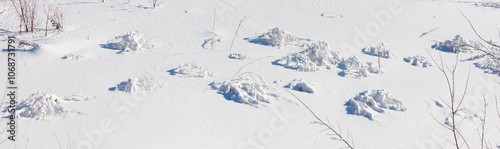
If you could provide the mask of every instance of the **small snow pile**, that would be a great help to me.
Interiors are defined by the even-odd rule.
[[[144,39],[142,34],[137,31],[133,31],[135,32],[130,32],[124,35],[118,36],[111,40],[109,40],[105,46],[107,48],[115,49],[119,49],[123,51],[124,52],[129,52],[141,50],[150,48],[150,47],[145,39]]]
[[[69,54],[63,57],[63,59],[70,59],[79,60],[85,58],[83,56],[74,54],[72,53]]]
[[[148,91],[156,90],[157,89],[162,87],[162,84],[159,82],[150,77],[136,77],[134,78],[130,78],[126,81],[122,82],[119,84],[118,84],[116,88],[120,91],[126,92],[127,93],[131,93],[143,90]]]
[[[339,64],[341,60],[338,52],[330,51],[327,43],[322,41],[317,42],[319,43],[313,43],[306,45],[307,49],[299,53],[292,53],[288,55],[277,61],[278,63],[282,62],[281,63],[284,67],[289,68],[296,69],[300,71],[311,72],[318,71],[322,67],[326,67],[324,68],[331,69],[335,65]]]
[[[262,38],[266,40],[268,44],[274,47],[279,47],[284,46],[288,44],[294,44],[298,42],[299,42],[299,38],[283,29],[280,29],[279,27],[275,27],[277,28],[271,29],[266,33],[262,35]]]
[[[18,116],[34,118],[41,119],[43,119],[49,116],[52,116],[65,115],[71,111],[65,108],[65,107],[61,105],[61,101],[62,103],[64,99],[63,99],[58,96],[54,94],[38,91],[38,93],[33,94],[26,100],[19,103],[19,107],[21,107],[18,111]]]
[[[475,49],[483,47],[483,46],[481,43],[472,41],[469,41],[463,37],[459,35],[456,35],[453,40],[447,40],[443,42],[439,42],[433,45],[432,48],[442,51],[446,52],[459,53],[464,53],[468,52],[475,51]]]
[[[374,114],[379,113],[385,113],[385,109],[397,111],[406,111],[406,109],[403,105],[402,102],[396,99],[388,92],[382,89],[378,90],[369,90],[361,93],[354,98],[349,100],[346,104],[348,110],[350,114],[361,115],[373,120],[375,116]]]
[[[404,58],[404,61],[408,63],[411,63],[411,65],[416,66],[427,67],[431,67],[432,65],[427,58],[423,57],[424,56],[420,56],[416,55],[418,56],[408,57]]]
[[[205,49],[214,49],[215,45],[221,42],[221,38],[217,37],[217,35],[215,35],[215,36],[209,39],[205,40],[205,41],[202,46]]]
[[[363,62],[360,60],[355,56],[347,59],[344,59],[340,64],[341,68],[345,70],[342,71],[346,74],[353,75],[361,77],[366,77],[370,74],[368,73],[372,73],[376,74],[381,72],[376,65],[371,62]]]
[[[272,88],[271,88],[265,83],[256,82],[251,80],[247,78],[238,78],[240,79],[229,80],[221,82],[215,82],[211,83],[212,89],[219,90],[224,96],[227,100],[231,100],[235,102],[242,103],[254,106],[262,102],[269,103],[271,97],[277,97],[277,95]]]
[[[315,93],[316,91],[315,86],[311,83],[307,82],[302,79],[295,79],[287,85],[286,84],[285,88],[289,88],[293,90],[302,91],[300,92]]]
[[[500,58],[497,58],[496,60],[489,58],[482,62],[476,63],[476,67],[483,69],[485,69],[487,73],[498,74],[500,75]]]
[[[241,54],[237,53],[233,53],[229,55],[229,58],[234,59],[240,60],[244,60],[248,58],[247,57]]]
[[[181,74],[190,77],[199,77],[204,78],[210,76],[212,76],[212,74],[203,67],[200,65],[196,63],[184,63],[186,64],[181,64],[178,68],[174,69],[173,72],[175,74]]]
[[[25,40],[21,40],[20,42],[19,40],[19,46],[17,48],[18,50],[29,51],[33,50],[39,47],[39,44],[37,43]]]
[[[394,57],[394,55],[389,48],[386,47],[384,43],[381,43],[381,44],[375,47],[369,47],[362,49],[362,52],[369,55],[382,57],[383,58],[389,59],[393,57]]]

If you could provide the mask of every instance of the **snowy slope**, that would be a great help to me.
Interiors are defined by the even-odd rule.
[[[7,49],[7,35],[14,35],[18,38],[38,43],[40,47],[32,51],[17,51],[19,94],[20,101],[28,100],[31,95],[39,91],[51,93],[63,98],[78,92],[90,100],[64,100],[61,104],[72,111],[64,115],[47,116],[43,119],[23,117],[18,120],[18,139],[12,146],[10,141],[0,143],[0,148],[66,148],[145,148],[341,148],[346,146],[333,136],[291,95],[282,88],[294,80],[302,79],[315,85],[314,93],[290,91],[303,100],[320,118],[327,119],[353,141],[356,148],[453,148],[445,139],[452,139],[452,133],[442,126],[446,120],[440,98],[448,99],[448,90],[443,75],[436,67],[417,67],[405,62],[404,58],[418,55],[430,58],[426,50],[434,57],[439,57],[439,51],[431,48],[435,41],[451,40],[458,34],[472,40],[479,40],[458,10],[468,16],[482,36],[487,39],[499,39],[500,8],[476,6],[476,1],[422,1],[312,0],[220,0],[215,19],[215,32],[212,28],[217,0],[160,0],[160,5],[153,9],[150,1],[109,0],[104,3],[94,0],[39,1],[39,4],[58,6],[64,11],[64,30],[57,33],[51,32],[48,37],[43,37],[44,19],[43,12],[39,13],[39,30],[36,34],[26,33],[19,35],[16,13],[8,0],[0,0],[0,6],[5,6],[0,15],[0,49]],[[332,51],[338,51],[343,58],[356,57],[365,62],[377,63],[377,57],[362,53],[362,49],[384,43],[395,56],[389,59],[381,58],[382,73],[371,73],[366,78],[342,74],[342,67],[322,68],[315,72],[304,72],[279,66],[275,61],[291,53],[300,53],[305,47],[290,44],[277,48],[255,39],[277,26],[308,42],[325,41]],[[472,148],[480,148],[478,131],[483,109],[483,94],[488,102],[486,128],[486,137],[493,147],[500,146],[500,117],[496,115],[494,96],[500,96],[500,77],[475,67],[474,62],[459,62],[457,73],[457,90],[462,91],[470,66],[470,78],[467,95],[463,107],[467,117],[461,124],[461,132]],[[221,92],[209,85],[215,81],[220,82],[233,79],[244,72],[250,72],[255,80],[248,81],[260,81],[259,76],[277,96],[269,98],[269,102],[260,102],[255,106],[228,100]],[[405,111],[384,110],[386,113],[377,113],[373,120],[349,113],[346,103],[364,91],[384,89],[405,106]],[[134,31],[140,32],[151,47],[129,52],[103,46],[116,37]],[[119,91],[116,87],[122,82],[138,77],[150,77],[162,85],[158,88],[130,93]],[[197,63],[212,76],[200,77],[188,77],[175,74],[175,69],[185,63]],[[216,34],[222,39],[211,49],[206,49],[201,45]],[[451,65],[455,62],[455,53],[441,53],[445,63]],[[231,53],[240,53],[248,59],[242,60],[227,58]],[[0,67],[6,67],[7,52],[3,51],[1,55]],[[234,34],[244,16],[249,17],[243,21],[230,51]],[[81,59],[62,59],[69,54],[82,55]],[[0,85],[5,83],[6,71],[0,71]],[[459,55],[461,59],[475,55],[467,53]],[[424,32],[435,30],[419,38]],[[390,18],[379,16],[388,13]],[[1,128],[7,119],[3,118]]]

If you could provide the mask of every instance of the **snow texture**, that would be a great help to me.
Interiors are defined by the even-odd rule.
[[[63,57],[63,59],[70,59],[79,60],[85,58],[83,56],[74,54],[72,53],[69,54]]]
[[[190,77],[199,77],[204,78],[210,76],[212,76],[213,75],[202,66],[196,63],[186,63],[182,64],[172,71],[174,75],[179,74],[184,75]]]
[[[108,41],[106,45],[104,46],[105,48],[116,49],[122,50],[122,52],[128,52],[137,51],[150,48],[151,47],[143,37],[143,35],[137,31],[133,31],[135,32],[130,32],[124,35],[122,35],[118,36],[113,39]]]
[[[369,47],[362,49],[362,52],[368,55],[377,56],[379,56],[383,58],[389,59],[394,57],[394,55],[389,48],[386,47],[384,43],[381,43],[381,44],[375,47]]]
[[[311,93],[315,93],[316,91],[315,87],[312,83],[304,81],[303,79],[296,79],[294,80],[287,85],[283,87],[288,88],[289,88],[293,90],[304,92]]]
[[[279,27],[275,27],[277,28],[271,29],[266,33],[262,35],[262,38],[266,40],[268,44],[274,47],[279,47],[284,46],[288,44],[296,44],[299,42],[299,38],[283,29],[280,29]]]
[[[495,60],[489,58],[484,61],[476,63],[476,67],[483,69],[485,69],[486,73],[499,74],[500,76],[500,58],[498,58]]]
[[[219,90],[220,93],[224,95],[227,100],[231,100],[235,102],[242,103],[250,105],[255,106],[260,103],[270,103],[270,97],[278,97],[274,90],[269,87],[266,83],[260,82],[255,82],[249,79],[245,78],[239,78],[241,79],[228,80],[221,82],[215,82],[211,83],[212,89]]]
[[[75,94],[64,97],[64,100],[69,101],[88,101],[97,97],[89,97],[85,96],[80,93],[73,93]]]
[[[307,47],[305,50],[299,53],[292,53],[288,55],[277,61],[279,63],[285,67],[298,70],[298,71],[313,72],[317,71],[322,68],[330,69],[341,62],[340,54],[337,52],[330,51],[327,43],[320,40],[319,42],[306,45]]]
[[[155,90],[162,87],[162,84],[159,82],[150,77],[143,77],[137,76],[139,77],[130,78],[126,81],[122,82],[119,84],[117,86],[118,91],[122,91],[128,93],[132,93],[144,90],[146,91],[150,91]]]
[[[480,48],[484,47],[481,43],[472,41],[469,41],[463,37],[459,35],[456,35],[453,40],[447,40],[443,42],[439,42],[433,45],[432,48],[445,52],[458,53],[465,53],[475,51],[476,48]]]
[[[31,95],[27,100],[23,101],[19,104],[20,109],[17,110],[18,116],[33,118],[40,119],[44,119],[50,116],[60,116],[68,114],[71,111],[69,110],[60,104],[65,100],[56,95],[51,93],[39,91],[36,93]]]
[[[229,55],[229,58],[234,59],[240,60],[244,60],[248,58],[247,57],[239,53],[233,53]]]
[[[426,58],[422,56],[420,56],[416,55],[418,56],[408,57],[404,58],[404,61],[408,63],[409,63],[414,66],[427,67],[431,67],[432,65],[432,63]]]
[[[372,120],[375,118],[375,113],[386,113],[386,110],[401,111],[406,111],[406,109],[403,105],[402,102],[396,99],[388,92],[382,89],[378,90],[369,90],[361,93],[352,99],[349,100],[346,104],[348,113],[358,115],[364,116]]]
[[[343,60],[340,64],[340,65],[343,70],[344,74],[349,75],[353,75],[359,77],[366,77],[371,73],[377,74],[381,72],[380,71],[376,65],[371,62],[363,62],[358,58],[355,56]]]

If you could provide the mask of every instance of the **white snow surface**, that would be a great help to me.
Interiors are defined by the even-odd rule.
[[[345,148],[345,144],[334,137],[283,87],[295,79],[302,79],[314,84],[317,90],[313,94],[291,91],[324,121],[329,121],[360,149],[426,149],[455,148],[446,140],[453,140],[453,135],[446,127],[452,120],[444,113],[450,98],[445,78],[436,66],[424,68],[412,66],[402,59],[418,55],[441,60],[450,68],[459,60],[455,75],[457,95],[462,95],[470,68],[470,79],[460,114],[460,132],[472,148],[481,148],[478,134],[484,109],[483,96],[488,105],[486,109],[485,138],[494,148],[500,144],[500,118],[496,115],[495,96],[500,97],[500,77],[474,65],[485,60],[459,61],[481,54],[465,52],[458,54],[431,49],[437,41],[453,40],[456,34],[475,42],[479,39],[458,9],[468,17],[478,33],[485,39],[499,41],[500,13],[495,1],[470,0],[465,1],[453,0],[446,1],[424,0],[254,0],[250,1],[232,0],[216,0],[160,0],[155,9],[149,0],[107,0],[103,3],[97,0],[39,0],[35,33],[19,32],[19,19],[9,0],[0,0],[0,86],[5,86],[7,79],[8,36],[15,36],[20,41],[31,43],[16,51],[17,108],[22,108],[21,103],[43,103],[47,107],[56,100],[34,100],[39,99],[58,99],[59,104],[51,104],[57,110],[59,105],[72,112],[47,115],[43,118],[21,117],[17,120],[16,141],[0,143],[0,149],[46,149],[63,148],[81,149],[192,148],[248,149],[253,148],[267,149],[282,148],[288,149]],[[408,110],[402,112],[379,107],[384,113],[377,112],[366,104],[365,110],[372,113],[373,120],[350,113],[346,105],[351,98],[361,107],[366,103],[357,102],[353,97],[371,88],[387,91]],[[161,88],[127,93],[117,90],[116,85],[135,76],[148,76],[155,79],[143,86],[158,86],[157,81],[162,83]],[[63,15],[64,30],[49,30],[46,37],[44,30],[46,21],[43,6],[59,7]],[[186,62],[196,62],[213,75],[205,78],[172,75],[174,69]],[[130,51],[136,47],[140,51],[122,52],[122,47],[110,49],[105,46],[110,39],[120,36],[114,43],[125,43],[122,37],[133,30],[142,34],[144,40],[130,40]],[[378,70],[378,58],[363,53],[362,48],[384,43],[397,58],[380,59],[382,70]],[[4,97],[0,130],[8,129],[8,91],[0,87],[0,92]],[[67,60],[61,58],[71,53],[84,56],[83,60]],[[270,43],[265,39],[253,39],[277,27],[275,34],[269,34]],[[249,60],[235,60],[227,57],[234,52],[246,56]],[[54,96],[36,95],[31,98],[31,94],[49,88]],[[282,66],[288,61],[274,62],[292,53],[288,70]],[[213,50],[210,44],[202,45],[217,34]],[[259,74],[241,79],[236,74]],[[319,48],[303,52],[315,42]],[[328,42],[328,49],[322,47],[318,41]],[[6,139],[10,133],[2,131],[0,137]],[[239,96],[230,92],[231,87],[239,91]],[[219,89],[211,89],[214,80]],[[255,104],[251,105],[236,102],[230,99]],[[235,37],[240,20],[244,19]],[[144,48],[143,41],[147,41],[148,48]],[[267,85],[258,76],[268,81]]]

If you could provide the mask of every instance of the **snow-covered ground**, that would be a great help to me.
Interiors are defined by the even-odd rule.
[[[99,0],[40,0],[35,33],[19,33],[19,18],[10,0],[0,0],[0,84],[7,84],[7,38],[11,35],[27,43],[22,50],[16,51],[18,112],[16,142],[8,141],[9,131],[0,131],[0,148],[92,148],[96,149],[125,148],[257,148],[342,148],[346,145],[324,128],[294,96],[299,98],[322,119],[329,122],[354,144],[355,148],[419,148],[423,149],[452,148],[453,133],[448,130],[452,119],[444,113],[449,100],[449,93],[445,78],[430,58],[440,59],[440,52],[444,63],[452,67],[457,55],[440,47],[459,42],[457,35],[467,42],[480,42],[460,11],[467,16],[484,39],[500,41],[500,2],[473,0],[422,0],[418,1],[402,0],[251,0],[161,0],[154,9],[150,0],[107,0],[103,3]],[[485,133],[486,143],[493,148],[500,148],[500,118],[495,107],[495,96],[500,96],[500,75],[491,69],[496,66],[484,64],[485,58],[458,63],[456,77],[457,96],[462,96],[469,68],[470,78],[466,96],[456,117],[461,121],[458,129],[471,148],[481,148],[480,133],[484,108],[483,95],[487,103]],[[58,7],[63,13],[63,28],[60,32],[52,29],[45,38],[45,21],[44,6]],[[4,89],[0,89],[3,99],[0,129],[8,128],[8,97]],[[476,56],[477,52],[458,52],[460,60]],[[377,57],[378,51],[385,52],[385,57]]]

